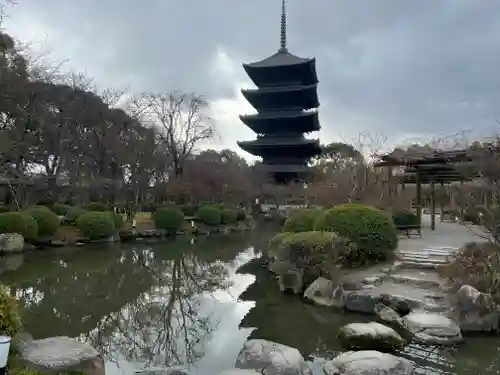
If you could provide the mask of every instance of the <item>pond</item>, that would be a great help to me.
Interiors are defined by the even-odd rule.
[[[368,321],[369,317],[338,312],[303,304],[300,299],[280,294],[274,279],[262,265],[261,253],[273,231],[258,231],[253,233],[215,236],[198,239],[193,244],[189,238],[166,242],[105,245],[94,248],[52,250],[48,252],[33,253],[0,259],[1,281],[11,286],[12,292],[22,301],[24,326],[35,338],[64,335],[90,342],[105,358],[107,375],[129,374],[144,368],[180,364],[189,368],[193,375],[213,375],[232,367],[240,349],[248,338],[263,338],[295,347],[310,361],[316,374],[322,374],[321,364],[342,351],[336,337],[339,327],[349,322]],[[498,374],[500,370],[500,337],[466,337],[466,344],[457,349],[444,349],[411,344],[400,354],[416,363],[418,374]]]

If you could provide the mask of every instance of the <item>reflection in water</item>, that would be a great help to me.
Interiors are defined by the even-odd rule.
[[[250,330],[237,330],[238,323],[254,303],[237,303],[238,295],[254,281],[254,276],[237,274],[236,269],[257,256],[248,236],[236,235],[210,239],[203,239],[193,246],[188,240],[163,243],[46,254],[32,254],[17,271],[4,273],[2,280],[12,286],[12,291],[21,301],[24,307],[24,319],[27,330],[36,337],[66,335],[88,341],[103,355],[112,371],[119,368],[127,372],[138,368],[181,364],[194,365],[204,360],[207,350],[212,352],[218,347],[211,342],[225,333],[221,318],[226,319],[229,307],[238,317],[229,328],[230,334],[241,333],[239,350]],[[230,362],[204,363],[206,367],[231,366],[234,358]]]
[[[34,253],[11,259],[0,259],[1,281],[7,283],[24,306],[25,328],[36,338],[65,335],[89,342],[106,358],[106,373],[111,374],[129,374],[145,367],[160,367],[181,364],[187,366],[193,375],[215,374],[232,367],[238,352],[248,337],[268,339],[298,348],[311,363],[316,373],[322,373],[321,365],[342,350],[337,339],[338,328],[349,322],[371,320],[369,316],[348,314],[305,304],[298,298],[283,295],[259,256],[271,233],[256,232],[252,235],[247,234],[203,238],[192,244],[188,238],[169,242],[79,249],[74,251],[66,249],[44,253]],[[430,347],[410,344],[399,354],[413,361],[417,368],[417,374],[447,374],[454,375],[499,374],[499,355],[500,338],[467,338],[465,345],[456,349]]]

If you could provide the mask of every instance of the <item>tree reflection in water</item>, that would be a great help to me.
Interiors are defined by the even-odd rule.
[[[148,366],[187,364],[195,363],[204,354],[204,349],[218,323],[216,304],[211,293],[218,290],[227,290],[232,284],[229,272],[235,272],[235,255],[249,247],[250,238],[246,236],[229,236],[222,240],[208,240],[193,247],[187,241],[179,240],[171,243],[125,246],[103,249],[41,254],[35,253],[25,258],[25,263],[17,270],[8,272],[1,276],[2,282],[9,284],[13,293],[23,302],[25,329],[36,338],[65,335],[89,342],[101,353],[106,360],[117,361],[126,360]]]
[[[85,337],[108,359],[114,358],[117,349],[128,361],[140,362],[150,365],[168,365],[193,363],[204,355],[203,344],[207,342],[211,333],[217,326],[218,320],[211,316],[211,311],[203,308],[204,294],[229,287],[231,283],[226,279],[227,271],[222,262],[207,263],[192,254],[186,253],[178,254],[174,259],[165,261],[156,259],[151,252],[152,257],[146,266],[153,277],[155,286],[149,292],[145,293],[118,312],[109,314],[102,319],[96,328]]]

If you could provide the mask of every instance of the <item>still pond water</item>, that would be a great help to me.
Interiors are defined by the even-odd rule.
[[[14,294],[22,301],[25,327],[35,338],[64,335],[90,342],[105,358],[107,375],[129,375],[142,368],[181,364],[190,369],[193,375],[213,375],[232,367],[239,350],[248,338],[263,338],[295,347],[310,361],[315,373],[321,374],[321,364],[341,350],[335,335],[341,325],[355,321],[368,321],[369,317],[336,312],[303,304],[299,299],[279,294],[276,283],[262,265],[259,257],[273,232],[259,231],[254,233],[203,238],[193,244],[187,239],[166,242],[102,246],[98,248],[64,249],[5,258],[0,261],[1,281],[10,285]],[[416,364],[418,374],[500,374],[500,339],[492,337],[472,337],[460,349],[447,349],[409,345],[402,354]]]

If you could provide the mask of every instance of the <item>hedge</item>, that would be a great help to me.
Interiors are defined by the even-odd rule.
[[[221,224],[222,218],[221,212],[219,207],[215,206],[207,205],[208,206],[203,206],[198,209],[196,216],[199,221],[208,226],[215,226]]]
[[[391,217],[374,207],[360,204],[344,204],[332,208],[326,211],[318,219],[317,228],[322,230],[334,232],[340,236],[354,242],[357,246],[357,254],[350,254],[355,257],[351,261],[357,260],[364,263],[376,262],[385,260],[390,258],[397,247],[398,241],[396,228]]]
[[[170,234],[174,234],[182,228],[185,222],[183,213],[180,209],[173,207],[164,207],[158,209],[154,215],[154,223],[156,228],[159,229],[166,230]]]
[[[0,233],[17,233],[22,235],[28,243],[34,241],[38,238],[38,224],[34,218],[26,214],[19,212],[8,212],[0,214]]]
[[[78,217],[76,224],[78,228],[84,236],[92,240],[97,240],[107,238],[111,236],[115,233],[115,224],[109,212],[99,212],[87,211]]]
[[[304,232],[313,231],[315,228],[316,222],[318,218],[322,213],[322,211],[318,209],[310,209],[306,208],[304,209],[299,209],[292,212],[285,221],[283,228],[283,232]]]
[[[32,206],[25,211],[26,214],[33,217],[37,221],[38,227],[38,237],[53,237],[60,225],[60,221],[57,215],[53,212],[47,208],[43,206]]]

